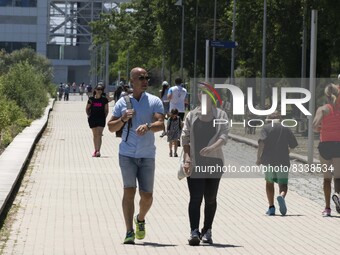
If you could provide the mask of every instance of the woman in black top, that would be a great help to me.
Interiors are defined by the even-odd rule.
[[[229,127],[227,114],[222,110],[213,105],[210,97],[205,94],[206,98],[206,114],[202,113],[202,106],[199,106],[189,112],[186,117],[181,135],[184,153],[183,156],[183,169],[186,175],[190,175],[187,180],[190,197],[189,208],[188,208],[191,232],[189,239],[189,245],[195,246],[200,244],[200,242],[212,244],[212,226],[217,207],[217,197],[220,180],[223,172],[217,170],[223,168],[224,164],[224,157],[222,147],[227,143]],[[204,208],[204,221],[202,230],[199,233],[199,226],[201,215],[201,206],[203,198],[205,203]],[[226,120],[226,123],[221,125],[214,125],[214,119],[221,119]],[[210,172],[206,169],[216,168],[216,172]],[[205,93],[201,92],[199,98]]]
[[[95,157],[100,157],[100,150],[102,142],[102,135],[108,113],[108,101],[106,97],[103,97],[103,93],[104,87],[101,85],[97,85],[95,89],[93,97],[90,97],[87,103],[86,108],[86,112],[88,117],[88,121],[89,125],[92,130],[93,134],[93,139],[95,150],[92,156]]]

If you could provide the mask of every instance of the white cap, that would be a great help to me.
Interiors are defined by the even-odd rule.
[[[168,86],[168,82],[167,81],[163,81],[162,85],[164,85]]]
[[[338,76],[338,80],[340,80],[340,73]]]

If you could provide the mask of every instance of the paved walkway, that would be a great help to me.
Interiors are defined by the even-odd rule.
[[[156,137],[157,152],[154,203],[147,217],[147,237],[142,241],[137,241],[135,246],[122,244],[125,232],[121,206],[122,184],[117,156],[119,140],[105,128],[101,158],[92,158],[92,135],[87,123],[85,112],[85,101],[55,102],[54,108],[50,115],[48,126],[38,144],[14,204],[16,208],[3,254],[187,254],[337,254],[339,250],[338,246],[340,223],[339,215],[334,212],[334,217],[323,218],[321,214],[322,206],[308,198],[290,191],[287,198],[288,216],[267,217],[264,213],[267,207],[263,178],[225,178],[221,181],[218,199],[218,208],[213,228],[214,246],[194,247],[188,246],[189,225],[187,213],[188,192],[185,180],[177,181],[176,174],[179,159],[168,157],[168,146],[165,138]],[[256,150],[230,140],[226,149],[230,163],[238,168],[246,163],[253,164]]]

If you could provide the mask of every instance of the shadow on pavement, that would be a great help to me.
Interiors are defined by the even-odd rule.
[[[135,245],[149,246],[156,247],[174,247],[178,245],[173,244],[164,244],[149,242],[145,242],[143,243],[135,243]]]
[[[340,218],[340,215],[335,215],[337,216],[334,215],[329,216],[327,217],[334,218]],[[327,218],[326,216],[325,218]]]
[[[285,214],[287,215],[282,216],[284,215],[277,215],[275,216],[284,217],[303,217],[307,215],[297,214]]]
[[[243,246],[228,244],[212,243],[214,244],[203,244],[199,245],[202,246],[206,247],[211,246],[215,248],[242,248]]]
[[[277,215],[273,215],[267,216],[269,215],[264,215],[264,217],[303,217],[307,215],[297,214],[288,214],[284,215],[276,214]]]

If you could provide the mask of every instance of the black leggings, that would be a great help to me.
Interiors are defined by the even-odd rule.
[[[204,224],[203,228],[204,232],[209,229],[211,229],[215,214],[217,206],[216,200],[220,179],[221,178],[192,178],[188,177],[187,181],[190,194],[189,210],[189,215],[191,231],[199,228],[200,214],[200,209],[203,197],[205,201],[204,216]]]

